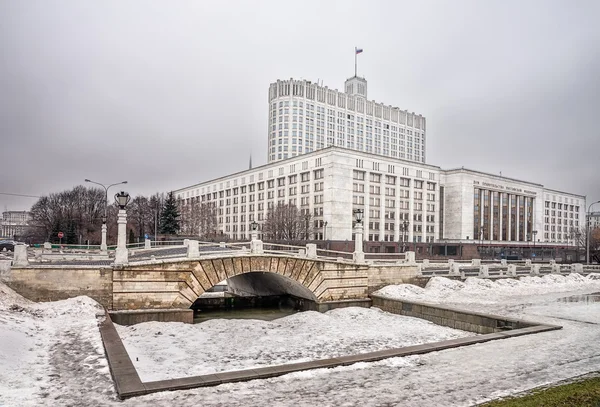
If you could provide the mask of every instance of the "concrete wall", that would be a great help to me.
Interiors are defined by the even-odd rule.
[[[17,268],[13,267],[9,275],[3,277],[3,281],[10,287],[21,295],[30,300],[40,302],[61,300],[82,295],[89,296],[107,308],[112,308],[113,273],[111,268],[106,267],[66,266],[37,266],[31,267]]]
[[[431,304],[402,300],[397,300],[371,295],[372,306],[377,307],[385,311],[396,314],[415,317],[427,320],[439,325],[476,333],[481,334],[500,332],[507,330],[525,328],[536,324],[526,322],[493,315],[483,314],[439,306]]]
[[[109,314],[113,322],[120,325],[132,325],[149,321],[168,322],[174,322],[193,323],[193,317],[194,311],[190,309],[169,309],[167,310],[143,310],[121,311],[111,311]]]
[[[418,267],[415,265],[397,265],[393,266],[389,266],[381,267],[383,266],[372,267],[369,269],[368,278],[368,293],[373,292],[385,286],[393,284],[413,283],[413,281],[419,274]]]

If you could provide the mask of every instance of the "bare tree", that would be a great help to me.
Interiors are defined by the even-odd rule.
[[[36,237],[36,240],[57,240],[56,236],[60,231],[65,233],[65,243],[76,243],[88,240],[95,240],[95,235],[99,230],[104,208],[104,192],[97,188],[87,188],[83,186],[77,186],[71,190],[67,190],[59,193],[52,193],[48,196],[43,196],[32,206],[31,211],[32,216],[31,227],[27,234]]]
[[[279,204],[268,211],[265,221],[262,228],[264,234],[267,239],[276,240],[305,240],[309,239],[312,233],[312,217],[309,212],[301,212],[295,205],[287,204]]]
[[[189,203],[184,205],[180,205],[182,232],[188,235],[194,235],[207,240],[214,239],[217,234],[217,214],[216,203],[212,202],[200,202],[193,200]]]
[[[133,199],[128,207],[128,220],[130,220],[133,228],[137,230],[138,237],[144,236],[148,232],[154,231],[154,212],[149,198],[142,196],[138,196]]]

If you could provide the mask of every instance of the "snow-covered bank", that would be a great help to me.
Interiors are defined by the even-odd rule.
[[[185,406],[200,404],[204,406],[367,406],[390,405],[415,406],[468,406],[496,397],[504,396],[600,369],[600,303],[563,302],[561,297],[600,291],[599,281],[591,278],[549,276],[539,279],[504,280],[492,283],[486,280],[469,280],[463,286],[436,278],[427,289],[410,286],[387,288],[381,291],[403,290],[403,297],[428,302],[451,303],[465,309],[506,314],[531,320],[562,325],[562,330],[501,340],[417,356],[389,359],[378,362],[295,373],[276,378],[182,391],[158,393],[122,401],[117,400],[101,347],[96,316],[99,309],[94,301],[83,297],[54,303],[32,304],[0,284],[0,406],[144,406],[148,405]],[[221,324],[213,328],[222,343],[213,343],[207,353],[214,352],[213,359],[227,357],[232,348],[250,346],[247,355],[258,355],[264,361],[274,357],[255,353],[261,343],[277,339],[278,359],[307,357],[302,351],[303,337],[294,332],[285,336],[273,333],[260,321],[245,321],[259,328],[249,328],[256,343],[244,343],[241,325],[234,331]],[[365,317],[377,319],[383,316],[383,312],[372,310],[376,314],[339,315],[333,318],[325,314],[314,315],[315,319],[329,318],[329,322],[312,333],[324,342],[339,340],[345,346],[364,346],[354,343],[353,320]],[[199,364],[207,362],[197,358],[206,344],[196,340],[186,358]],[[387,320],[383,318],[373,328],[373,337],[385,336],[390,328]],[[170,338],[166,323],[155,327],[161,332],[159,341]],[[302,327],[303,321],[290,319],[289,328]],[[346,336],[337,336],[336,330],[342,330]],[[310,351],[324,353],[329,350],[314,349]]]
[[[343,308],[321,313],[311,311],[299,313],[272,321],[221,319],[212,320],[199,324],[167,323],[151,322],[130,326],[116,326],[126,348],[143,381],[159,380],[180,377],[314,360],[438,341],[473,335],[467,332],[439,326],[423,320],[391,314],[375,308]]]
[[[483,279],[472,277],[468,278],[463,282],[442,277],[432,277],[424,288],[408,284],[392,285],[385,287],[374,293],[389,298],[442,303],[466,304],[470,303],[485,304],[518,304],[523,302],[525,297],[555,293],[561,293],[600,290],[600,281],[597,274],[591,274],[586,277],[579,274],[570,274],[566,276],[558,275],[546,275],[542,277],[522,277],[518,279],[501,279],[497,280]]]
[[[50,303],[34,303],[25,299],[0,282],[0,406],[77,405],[82,395],[89,392],[87,399],[93,405],[95,400],[103,400],[114,397],[114,390],[97,325],[97,314],[103,314],[102,308],[93,300],[88,297],[81,297]]]

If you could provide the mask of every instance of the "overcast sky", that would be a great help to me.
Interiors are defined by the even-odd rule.
[[[0,0],[0,192],[38,196],[71,188],[89,178],[106,184],[128,179],[127,190],[133,195],[172,190],[248,168],[250,153],[256,166],[267,162],[268,85],[278,79],[301,78],[321,81],[331,88],[343,89],[343,81],[354,74],[354,46],[365,49],[359,56],[358,73],[368,79],[369,98],[418,113],[427,117],[427,163],[447,168],[464,167],[541,183],[550,188],[587,195],[589,202],[600,199],[600,43],[600,1],[299,1],[50,1]],[[28,210],[36,199],[0,195],[0,210]]]

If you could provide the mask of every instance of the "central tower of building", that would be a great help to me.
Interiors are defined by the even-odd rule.
[[[354,76],[345,81],[345,92],[305,80],[280,80],[270,85],[269,92],[268,163],[293,157],[327,147],[336,146],[425,164],[426,154],[426,117],[367,99],[367,82],[365,78]]]

